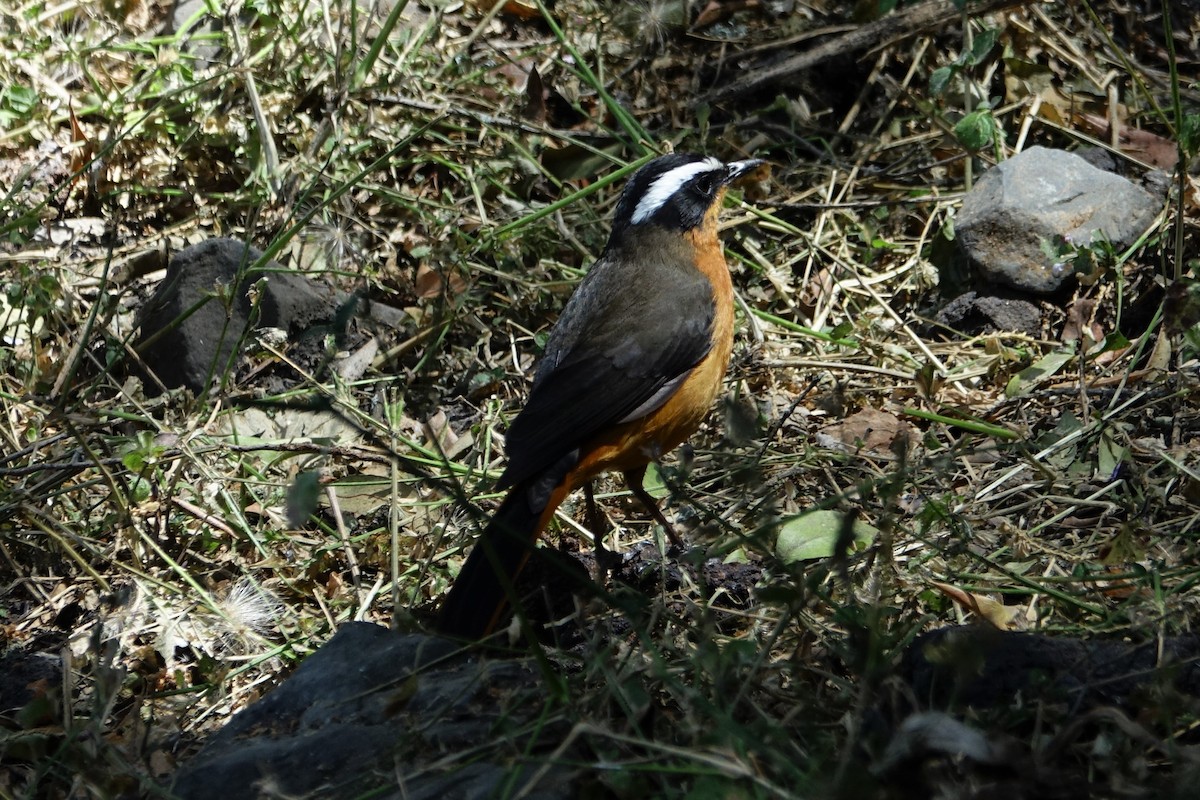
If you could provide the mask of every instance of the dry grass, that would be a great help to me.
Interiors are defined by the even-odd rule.
[[[726,212],[726,239],[742,310],[728,401],[694,439],[694,457],[664,466],[671,504],[710,551],[763,564],[767,591],[735,613],[713,609],[695,592],[642,620],[655,635],[595,637],[569,680],[588,733],[611,742],[609,788],[781,795],[855,794],[871,737],[864,731],[896,653],[921,630],[971,617],[936,584],[1004,603],[993,617],[1026,629],[1145,640],[1191,630],[1198,597],[1196,350],[1157,314],[1163,287],[1190,271],[1196,224],[1192,182],[1137,247],[1106,262],[1067,306],[1047,307],[1043,334],[957,335],[932,322],[938,303],[937,240],[972,172],[1033,142],[1065,147],[1099,137],[1076,112],[1114,112],[1173,147],[1174,107],[1195,108],[1196,18],[1175,17],[1180,75],[1173,79],[1156,4],[1026,6],[970,25],[999,28],[1004,57],[965,64],[963,27],[903,38],[804,73],[786,86],[697,109],[688,101],[750,66],[754,48],[845,20],[813,3],[774,20],[768,3],[688,34],[661,2],[626,10],[584,0],[558,3],[553,25],[460,5],[409,5],[397,19],[343,1],[250,3],[219,32],[150,37],[165,8],[138,1],[0,9],[0,261],[4,266],[0,402],[0,629],[10,652],[58,654],[68,669],[66,686],[34,685],[41,699],[3,720],[0,795],[105,797],[150,789],[199,738],[267,689],[347,619],[389,620],[426,607],[444,591],[479,518],[462,500],[487,508],[506,421],[519,405],[538,345],[583,267],[600,251],[617,189],[612,167],[646,155],[654,143],[772,160],[772,182]],[[383,341],[379,367],[351,385],[289,374],[283,358],[260,349],[224,396],[148,398],[126,372],[133,310],[156,278],[137,256],[220,234],[271,246],[281,258],[405,310],[405,325]],[[293,406],[317,399],[347,421],[334,446],[228,436],[267,365],[299,387],[266,398]],[[1184,769],[1155,748],[1108,729],[1073,741],[1060,763],[1096,788],[1171,786]],[[816,506],[852,510],[881,531],[874,546],[844,562],[783,565],[772,554],[779,520]],[[969,158],[951,131],[985,97],[1004,141]],[[1101,343],[1037,383],[1020,371],[1058,350],[1069,321]],[[284,509],[297,475],[321,470],[322,508],[296,529]],[[1191,746],[1195,713],[1152,727],[1156,740]],[[953,92],[930,94],[930,75],[958,63]],[[549,94],[531,104],[523,89],[534,65]],[[218,48],[211,62],[195,53],[202,38]],[[649,532],[632,513],[625,540]]]

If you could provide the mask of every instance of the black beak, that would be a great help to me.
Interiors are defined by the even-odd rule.
[[[734,182],[746,174],[754,170],[765,162],[760,159],[750,159],[746,160],[731,162],[726,165],[726,174],[724,178],[723,183],[727,185]]]

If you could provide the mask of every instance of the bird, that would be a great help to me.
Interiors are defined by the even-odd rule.
[[[733,289],[716,226],[727,186],[765,163],[757,159],[728,162],[695,154],[677,153],[653,158],[634,173],[620,194],[606,246],[575,290],[549,335],[526,402],[504,436],[507,464],[496,485],[508,493],[477,540],[442,603],[435,627],[440,633],[466,640],[481,640],[495,631],[506,610],[514,581],[558,506],[573,491],[583,486],[591,499],[591,481],[602,473],[619,471],[633,494],[674,539],[674,530],[642,483],[647,466],[685,441],[700,425],[720,391],[732,351],[734,330]]]

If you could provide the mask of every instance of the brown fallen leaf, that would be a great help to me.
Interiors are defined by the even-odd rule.
[[[534,19],[540,17],[541,13],[536,3],[529,0],[507,0],[501,8],[499,14],[525,20]],[[472,0],[472,4],[481,12],[489,12],[495,4],[492,0]]]
[[[85,169],[91,162],[94,155],[94,145],[79,121],[74,111],[73,103],[68,103],[68,111],[72,134],[72,141],[75,146],[70,149],[70,171],[73,176],[71,182],[72,188],[79,183]],[[90,187],[85,181],[82,185],[85,191]]]
[[[693,25],[693,30],[703,28],[723,20],[742,10],[756,8],[760,5],[759,0],[710,0],[707,4],[699,13]]]
[[[547,119],[547,111],[544,86],[539,72],[535,64],[530,68],[525,88],[525,104],[522,110],[522,117],[526,120],[535,124],[544,124]]]
[[[436,443],[441,454],[448,459],[453,459],[473,446],[474,441],[469,429],[459,433],[455,432],[444,410],[440,409],[425,422],[425,432],[427,441],[431,444]]]
[[[852,452],[861,451],[882,455],[891,453],[897,439],[911,440],[911,429],[908,424],[894,415],[871,407],[867,407],[835,424],[827,426],[820,431],[820,436],[824,437],[830,444]]]
[[[1024,628],[1024,621],[1021,616],[1021,608],[1014,606],[1008,606],[987,596],[969,592],[954,586],[936,581],[932,581],[933,586],[964,608],[1000,630],[1018,630]]]
[[[1160,330],[1157,337],[1146,366],[1151,378],[1156,378],[1169,374],[1171,367],[1172,348],[1169,334],[1164,330]]]
[[[1103,341],[1104,337],[1104,331],[1095,320],[1097,301],[1092,299],[1078,298],[1069,307],[1061,337],[1063,342],[1082,341],[1084,351],[1088,350],[1098,342]]]
[[[1148,165],[1169,172],[1173,170],[1178,160],[1178,149],[1174,141],[1147,130],[1125,126],[1120,126],[1118,130],[1117,145],[1121,151]],[[1108,119],[1094,114],[1082,113],[1074,113],[1073,118],[1077,126],[1082,130],[1097,138],[1107,142],[1111,140],[1111,126]]]
[[[444,290],[454,295],[462,293],[467,287],[465,280],[458,273],[451,272],[448,281],[437,271],[423,263],[418,266],[414,282],[414,289],[418,297],[422,299],[430,299],[440,296]]]
[[[1200,282],[1187,279],[1172,282],[1167,288],[1164,306],[1164,317],[1169,330],[1173,333],[1178,334],[1200,323]]]
[[[343,584],[343,580],[336,571],[330,571],[324,587],[326,598],[333,599],[337,597]]]
[[[414,285],[417,296],[423,299],[430,299],[439,296],[442,290],[442,283],[441,276],[434,270],[425,264],[420,264],[417,269]]]

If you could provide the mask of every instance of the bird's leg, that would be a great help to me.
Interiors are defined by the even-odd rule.
[[[634,496],[663,528],[674,547],[682,549],[684,545],[682,540],[657,504],[656,500],[645,490],[643,483],[646,467],[624,472],[623,476],[628,487]]]
[[[619,556],[605,547],[604,542],[608,526],[595,501],[593,481],[588,481],[584,486],[586,509],[587,526],[593,537],[597,570],[597,582],[604,585],[608,573],[615,570],[620,564]]]

